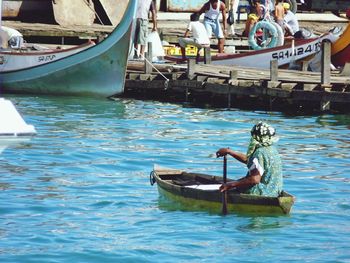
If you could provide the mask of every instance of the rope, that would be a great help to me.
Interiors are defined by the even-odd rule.
[[[152,68],[156,70],[165,80],[165,81],[164,85],[166,90],[168,88],[169,80],[169,79],[156,68],[151,61],[148,60],[144,55],[140,54],[143,59],[152,66]],[[134,50],[137,52],[138,51],[134,46]]]

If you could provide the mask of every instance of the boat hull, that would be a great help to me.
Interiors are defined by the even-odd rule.
[[[295,42],[294,49],[292,43],[286,43],[285,45],[273,48],[269,48],[238,54],[218,54],[211,57],[211,63],[215,65],[236,66],[240,66],[253,68],[270,69],[270,63],[273,59],[278,61],[278,66],[284,66],[289,64],[294,61],[299,61],[307,58],[314,55],[321,50],[321,43],[323,39],[327,38],[327,35],[321,36],[323,37],[304,40],[299,40]],[[167,56],[164,58],[172,61],[176,61],[181,62],[181,57]],[[202,57],[199,61],[205,61]]]
[[[158,186],[159,194],[167,199],[182,205],[184,209],[205,210],[216,213],[220,213],[222,208],[222,194],[218,189],[218,188],[222,182],[222,178],[214,176],[200,174],[188,173],[180,171],[168,170],[154,170],[152,175]],[[259,214],[289,214],[294,203],[295,198],[287,192],[282,192],[281,196],[277,197],[268,197],[245,194],[239,193],[235,191],[227,191],[228,211],[237,212]],[[201,183],[201,186],[213,186],[217,185],[217,189],[200,189],[196,188],[192,185],[180,185],[176,184],[179,180],[183,182],[187,181]]]
[[[42,65],[9,72],[2,72],[0,76],[0,91],[4,93],[18,93],[60,95],[97,96],[108,97],[123,92],[126,72],[128,55],[130,46],[132,26],[134,16],[136,8],[136,0],[129,1],[129,5],[121,22],[111,34],[111,35],[100,43],[96,45],[67,57]]]
[[[15,50],[4,51],[0,52],[0,71],[3,75],[6,72],[17,71],[47,64],[64,58],[80,52],[95,45],[91,40],[87,43],[72,48],[64,49],[46,49],[39,51],[24,52]]]

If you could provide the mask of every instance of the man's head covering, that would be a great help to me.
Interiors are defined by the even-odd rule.
[[[289,10],[290,8],[290,4],[288,3],[284,3],[282,4],[284,9]]]
[[[248,158],[251,154],[253,154],[255,150],[259,147],[269,146],[273,144],[273,143],[277,141],[276,135],[276,131],[273,127],[266,123],[261,121],[257,124],[252,127],[251,132],[251,138],[250,143],[248,147],[247,154]]]

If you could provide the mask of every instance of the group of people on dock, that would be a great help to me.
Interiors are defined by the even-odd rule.
[[[198,51],[204,47],[210,46],[210,39],[213,33],[218,40],[218,53],[224,53],[224,49],[225,39],[229,34],[234,35],[238,35],[235,30],[236,24],[235,14],[240,6],[240,0],[230,0],[230,8],[227,17],[227,9],[225,3],[219,0],[209,0],[196,12],[190,15],[190,22],[183,37],[179,39],[179,44],[181,48],[183,59],[185,59],[185,49],[187,45],[191,45],[197,47]],[[244,31],[241,35],[247,37],[255,24],[260,20],[267,18],[277,23],[282,29],[285,34],[293,36],[299,31],[299,24],[295,15],[290,9],[290,5],[287,0],[276,0],[275,2],[271,0],[248,0],[247,8],[248,12]],[[153,0],[144,0],[138,2],[136,31],[134,40],[135,46],[134,58],[138,58],[143,57],[147,39],[148,29],[148,12],[152,13],[153,32],[157,30],[156,8]],[[203,23],[198,20],[203,13],[204,17]],[[138,45],[141,45],[139,56],[137,50]],[[222,27],[220,21],[220,14],[222,19]]]
[[[291,6],[288,0],[275,0],[275,2],[265,0],[264,2],[257,0],[252,0],[250,11],[248,15],[245,28],[242,35],[248,37],[249,34],[253,26],[260,20],[265,18],[269,21],[273,21],[277,23],[282,29],[286,36],[294,36],[299,30],[299,24],[296,15],[290,10]]]

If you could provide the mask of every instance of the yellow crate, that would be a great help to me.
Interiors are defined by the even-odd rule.
[[[166,55],[175,56],[180,56],[182,55],[180,47],[176,46],[168,45],[170,46],[163,46],[164,51]],[[186,54],[186,56],[196,56],[198,48],[190,45],[185,48]],[[199,53],[200,53],[200,56],[204,56],[204,49],[201,49]],[[212,55],[216,55],[217,53],[217,51],[213,51],[212,49],[211,53]]]

